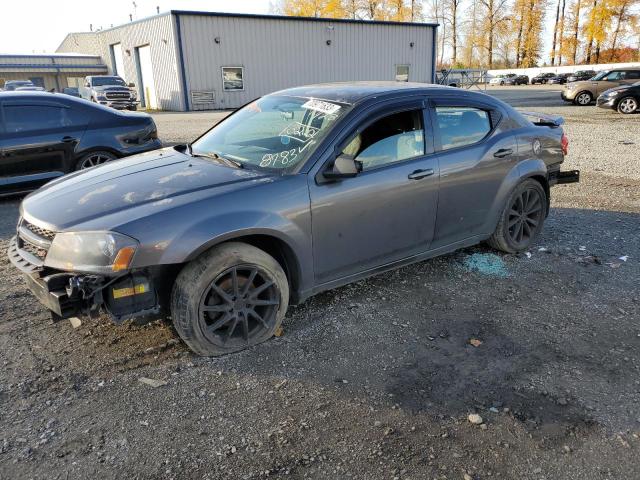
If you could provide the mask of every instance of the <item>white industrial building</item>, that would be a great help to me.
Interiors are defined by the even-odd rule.
[[[365,21],[183,11],[172,11],[101,31],[68,34],[56,52],[98,56],[110,74],[117,74],[135,85],[145,108],[179,111],[191,110],[236,108],[264,94],[287,87],[323,82],[370,80],[387,80],[433,82],[435,77],[436,24]]]

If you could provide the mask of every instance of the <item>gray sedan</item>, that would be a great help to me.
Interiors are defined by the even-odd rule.
[[[549,208],[551,185],[578,181],[578,172],[560,172],[568,144],[559,119],[530,113],[533,122],[501,101],[485,95],[442,86],[405,83],[344,83],[293,88],[262,97],[235,112],[190,145],[168,148],[123,159],[58,179],[28,196],[21,205],[16,237],[10,242],[9,259],[24,275],[30,289],[57,319],[105,312],[115,321],[169,314],[180,337],[199,355],[217,355],[240,350],[270,338],[280,325],[289,304],[298,304],[314,294],[384,271],[486,241],[496,249],[511,253],[526,251],[538,237]]]

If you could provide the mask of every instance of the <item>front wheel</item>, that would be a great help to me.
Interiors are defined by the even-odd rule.
[[[593,97],[591,93],[587,91],[584,91],[577,94],[574,99],[574,103],[581,106],[585,106],[589,105],[592,101]]]
[[[265,341],[272,337],[282,322],[288,306],[289,296],[289,287],[286,275],[278,262],[265,252],[253,246],[237,242],[229,242],[213,248],[190,263],[178,275],[171,295],[171,313],[175,329],[186,344],[196,353],[203,356],[217,356],[241,350]]]
[[[523,252],[527,250],[541,231],[547,212],[547,197],[544,189],[538,181],[531,179],[527,179],[518,185],[513,191],[507,201],[494,232],[488,241],[489,245],[496,249],[509,253]]]
[[[630,97],[625,97],[621,99],[618,103],[617,110],[619,113],[626,114],[631,114],[637,111],[639,107],[639,103],[637,99],[629,96]]]

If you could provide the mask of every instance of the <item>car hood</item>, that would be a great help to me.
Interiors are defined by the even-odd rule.
[[[21,214],[29,221],[48,229],[60,231],[116,213],[125,211],[149,204],[160,206],[173,202],[176,198],[195,192],[211,192],[235,190],[273,176],[259,171],[227,166],[210,159],[196,158],[179,152],[172,148],[166,148],[114,161],[83,171],[76,172],[53,181],[26,197],[21,206]]]

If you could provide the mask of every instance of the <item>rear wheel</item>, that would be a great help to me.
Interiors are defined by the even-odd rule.
[[[77,161],[76,166],[76,170],[82,170],[96,166],[97,166],[117,158],[117,156],[112,153],[105,151],[97,151],[95,152],[91,152],[84,155]]]
[[[546,216],[547,204],[546,192],[540,183],[532,179],[527,179],[518,185],[511,194],[502,213],[495,231],[487,242],[494,248],[509,253],[513,253],[525,251],[529,248],[542,229],[543,223]]]
[[[280,264],[272,257],[260,249],[244,243],[230,242],[214,248],[187,265],[179,275],[174,286],[171,299],[171,312],[175,329],[183,340],[195,353],[205,356],[216,356],[241,350],[265,341],[273,336],[283,319],[287,309],[289,297],[289,288],[286,276]]]
[[[631,114],[637,111],[639,107],[639,103],[637,99],[629,96],[630,97],[625,97],[621,99],[618,103],[617,110],[619,113],[626,114]]]
[[[575,97],[574,99],[574,103],[581,106],[585,106],[589,105],[592,101],[593,97],[591,93],[587,91],[582,91],[584,92],[579,92]]]

